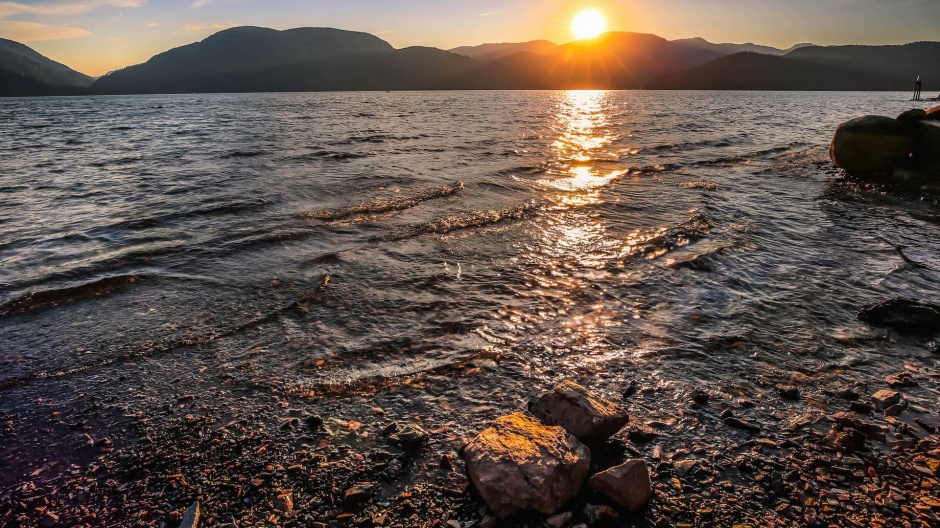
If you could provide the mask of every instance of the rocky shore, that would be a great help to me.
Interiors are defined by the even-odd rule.
[[[199,503],[199,526],[390,526],[488,527],[493,526],[935,526],[940,520],[940,415],[930,397],[940,380],[936,370],[908,366],[894,375],[875,383],[820,390],[768,383],[760,393],[744,394],[730,386],[683,387],[649,380],[622,383],[611,402],[566,382],[529,404],[530,414],[520,409],[491,423],[475,436],[461,433],[469,428],[428,415],[411,420],[391,419],[379,405],[384,398],[406,399],[433,386],[473,382],[472,369],[392,389],[386,395],[364,392],[336,401],[333,409],[342,419],[304,412],[305,401],[242,397],[244,406],[272,414],[275,419],[256,423],[246,418],[226,422],[225,409],[203,394],[179,396],[172,405],[174,417],[159,425],[146,416],[129,416],[125,438],[96,438],[93,423],[108,411],[109,403],[86,397],[84,407],[51,414],[49,428],[69,427],[83,444],[67,463],[41,462],[0,492],[0,526],[185,526],[194,503]],[[4,416],[4,460],[23,452],[19,431],[36,429],[12,416]],[[570,405],[569,393],[606,411],[593,417],[580,404]],[[508,460],[488,454],[490,448],[514,453]],[[517,485],[537,482],[519,494]],[[533,473],[515,472],[530,463]],[[524,496],[549,491],[549,497]],[[541,422],[566,424],[570,430]]]

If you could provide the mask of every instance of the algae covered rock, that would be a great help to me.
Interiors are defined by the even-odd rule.
[[[842,124],[837,129],[830,145],[830,157],[834,164],[849,172],[871,172],[890,171],[899,163],[910,157],[916,142],[916,134],[911,128],[892,118],[871,115],[857,118]]]
[[[547,515],[554,514],[581,490],[589,471],[591,455],[589,449],[561,427],[547,427],[525,414],[515,413],[498,419],[466,446],[463,453],[470,479],[494,514],[503,519],[520,510],[535,510]]]
[[[629,421],[629,414],[618,405],[595,395],[583,387],[570,381],[562,383],[530,404],[530,412],[545,424],[560,426],[581,440],[589,440],[607,438],[621,430]]]

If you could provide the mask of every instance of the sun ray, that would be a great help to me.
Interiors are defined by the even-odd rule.
[[[576,38],[581,40],[594,38],[602,34],[606,30],[607,24],[606,18],[603,13],[596,9],[586,9],[577,14],[572,23],[572,29]]]

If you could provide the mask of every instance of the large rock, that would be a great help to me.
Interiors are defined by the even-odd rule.
[[[927,118],[927,114],[925,110],[921,109],[911,109],[899,115],[897,118],[898,121],[906,124],[910,124],[918,122],[923,120]]]
[[[927,109],[926,113],[928,119],[940,120],[940,105]]]
[[[197,501],[188,508],[184,513],[180,528],[198,528],[201,515],[200,503]]]
[[[913,152],[913,159],[917,165],[925,169],[936,171],[933,175],[936,179],[940,179],[940,139],[940,120],[925,120],[916,123],[916,128],[917,134],[915,146]]]
[[[624,464],[599,473],[591,477],[588,481],[588,486],[613,500],[628,511],[636,511],[648,504],[652,496],[652,485],[649,470],[645,462],[637,459],[628,461]]]
[[[536,510],[546,515],[552,515],[580,491],[589,472],[590,450],[561,427],[547,427],[525,414],[516,413],[498,419],[465,447],[464,452],[468,475],[486,503],[495,515],[505,518],[520,510]]]
[[[590,393],[586,388],[569,381],[562,383],[530,404],[529,411],[547,425],[561,426],[581,440],[589,440],[609,437],[621,430],[629,421],[629,414],[620,406]]]
[[[858,318],[869,325],[892,328],[900,333],[920,335],[934,335],[940,333],[940,306],[933,305],[922,301],[897,298],[867,306],[858,313]]]
[[[897,120],[879,116],[865,116],[844,123],[838,127],[832,140],[830,150],[830,157],[837,166],[849,172],[868,172],[889,171],[896,165],[909,157],[915,146],[915,132]]]

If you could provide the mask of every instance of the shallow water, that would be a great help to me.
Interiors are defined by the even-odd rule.
[[[887,340],[855,318],[859,307],[894,296],[935,299],[940,288],[940,209],[935,202],[891,198],[845,186],[825,161],[827,141],[837,123],[867,113],[894,115],[912,106],[901,93],[458,92],[452,93],[259,94],[0,100],[0,389],[23,399],[44,392],[44,384],[81,374],[106,383],[116,368],[146,360],[162,369],[142,369],[135,382],[146,388],[167,383],[159,372],[187,371],[193,345],[212,353],[207,367],[222,378],[278,394],[305,395],[387,384],[465,362],[491,370],[487,378],[468,383],[460,397],[470,406],[573,375],[618,383],[630,377],[735,385],[767,379],[824,387],[897,370],[906,359],[930,357],[933,343],[901,338]]]

